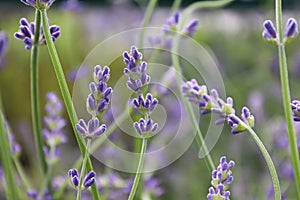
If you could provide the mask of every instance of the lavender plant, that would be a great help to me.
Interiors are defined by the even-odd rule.
[[[133,125],[136,131],[142,139],[142,145],[140,153],[140,157],[137,169],[135,178],[129,195],[128,200],[132,200],[134,198],[142,172],[145,154],[146,154],[147,144],[147,138],[152,136],[156,133],[158,128],[158,124],[153,122],[150,115],[156,107],[159,101],[149,93],[144,97],[143,94],[147,89],[150,82],[150,77],[147,73],[147,63],[142,60],[142,53],[139,52],[135,46],[132,46],[130,52],[124,52],[123,56],[124,62],[127,66],[124,70],[124,75],[128,76],[127,87],[135,93],[138,97],[133,99],[132,104],[135,109],[143,116],[138,122],[134,122]]]

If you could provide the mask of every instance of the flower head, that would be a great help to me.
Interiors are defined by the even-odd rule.
[[[197,31],[198,22],[199,21],[195,19],[193,20],[186,26],[185,27],[183,30],[183,33],[191,37],[193,37],[196,31]]]
[[[145,114],[150,115],[152,112],[156,107],[158,103],[158,100],[155,98],[153,98],[152,94],[148,93],[144,99],[143,95],[139,95],[138,97],[133,99],[132,103],[135,108],[142,114],[147,115]]]
[[[278,35],[276,30],[271,20],[266,20],[263,25],[264,27],[264,29],[262,35],[267,41],[276,45],[278,44],[278,38],[277,34]]]
[[[135,46],[132,46],[130,52],[127,52],[127,51],[123,53],[124,62],[127,66],[128,67],[124,68],[124,74],[128,76],[127,87],[133,91],[139,94],[146,89],[148,85],[150,82],[150,76],[146,73],[147,67],[147,63],[143,61],[142,60],[142,55]]]
[[[285,37],[288,38],[293,38],[297,36],[299,32],[298,31],[298,26],[297,21],[293,18],[289,18],[291,19],[288,19],[285,30]]]
[[[177,30],[177,26],[179,22],[180,14],[178,11],[176,12],[175,12],[172,16],[167,19],[165,24],[163,26],[163,30],[166,34],[171,33],[173,32],[171,31],[175,31]]]
[[[230,170],[234,167],[235,163],[235,162],[231,160],[232,161],[227,162],[226,160],[226,156],[224,156],[220,158],[220,163],[217,168],[217,169],[212,172],[212,179],[211,183],[212,187],[209,188],[209,193],[207,196],[208,200],[213,200],[217,199],[224,200],[228,200],[230,195],[230,191],[227,191],[230,185],[233,181],[232,171]]]
[[[38,191],[34,189],[29,189],[31,190],[27,190],[27,195],[30,199],[35,200],[41,200],[41,197],[40,199]],[[52,200],[53,198],[51,196],[50,192],[47,190],[46,189],[42,198],[44,200]]]
[[[136,131],[140,136],[144,137],[144,138],[153,136],[156,132],[158,129],[158,124],[153,122],[153,120],[149,118],[150,119],[144,120],[146,119],[142,118],[137,122],[134,122],[134,127]]]
[[[19,39],[23,41],[25,45],[25,49],[30,50],[31,48],[34,44],[34,39],[36,31],[36,26],[35,22],[31,22],[30,24],[26,18],[21,18],[20,21],[20,28],[19,32],[15,32],[14,36],[15,36],[16,39]],[[52,25],[51,27],[50,25],[50,31],[52,38],[53,41],[56,41],[60,36],[60,27],[56,25]],[[45,36],[44,35],[42,25],[40,28],[40,32],[41,32],[39,40],[39,44],[46,44]]]
[[[106,130],[106,125],[104,124],[100,125],[99,122],[98,118],[94,118],[96,119],[90,119],[86,125],[85,121],[82,119],[81,118],[77,124],[76,123],[76,128],[78,132],[79,132],[85,137],[89,139],[93,139],[94,137],[102,135]]]
[[[234,114],[230,114],[228,117],[228,125],[230,125],[232,129],[231,132],[233,134],[235,134],[246,131],[247,130],[247,126],[252,127],[250,128],[254,127],[255,120],[253,115],[252,115],[250,111],[247,107],[243,107],[242,110],[241,119],[239,118]]]

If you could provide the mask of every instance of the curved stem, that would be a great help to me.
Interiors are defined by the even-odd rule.
[[[276,169],[272,160],[267,150],[262,142],[253,129],[247,125],[241,120],[239,119],[241,125],[245,127],[247,127],[246,128],[255,142],[259,148],[268,166],[271,176],[273,184],[275,200],[280,200],[281,198],[281,193],[279,180],[277,174]]]
[[[32,189],[32,187],[28,178],[26,175],[26,174],[23,169],[17,157],[15,156],[14,155],[13,160],[15,165],[18,173],[25,187],[26,191],[30,189]]]
[[[64,102],[70,119],[75,136],[82,155],[85,155],[86,148],[84,142],[83,136],[79,133],[78,132],[75,127],[77,122],[78,122],[78,118],[74,107],[70,93],[68,87],[60,61],[50,33],[47,14],[46,10],[41,10],[43,11],[40,11],[42,15],[42,23],[45,37],[48,49],[58,81],[59,87],[60,87]],[[92,194],[94,199],[100,199],[100,197],[98,189],[96,184],[93,184],[91,190],[92,188]],[[87,170],[91,171],[92,170],[93,170],[91,161],[88,157],[87,166]]]
[[[148,5],[145,15],[142,26],[140,27],[142,28],[140,32],[139,39],[139,43],[138,43],[139,48],[142,48],[143,46],[145,34],[145,28],[149,25],[151,18],[152,15],[154,10],[157,3],[157,0],[151,0]]]
[[[208,168],[209,172],[212,172],[215,168],[215,166],[210,154],[207,149],[206,145],[197,121],[195,116],[193,112],[191,104],[184,98],[183,97],[181,93],[181,95],[186,109],[194,131],[195,133],[197,143],[200,149],[202,145],[203,147],[205,155],[206,155],[204,159]],[[176,35],[173,39],[172,50],[172,63],[176,71],[177,86],[180,91],[181,89],[181,85],[183,82],[182,78],[180,74],[181,71],[179,59],[177,54],[179,46],[180,35]]]
[[[174,0],[173,4],[170,11],[171,14],[178,10],[180,7],[180,3],[181,5],[182,0]]]
[[[0,150],[1,161],[3,168],[6,184],[5,188],[6,194],[7,199],[19,199],[19,196],[15,177],[14,176],[14,170],[11,157],[10,154],[10,143],[5,130],[5,124],[3,110],[1,99],[1,94],[0,97],[0,142],[1,152]]]
[[[140,157],[136,173],[132,188],[131,187],[131,191],[129,195],[128,200],[133,200],[135,194],[138,187],[138,185],[142,172],[144,160],[147,146],[147,140],[148,139],[144,138],[143,139],[141,150]]]
[[[282,11],[281,0],[275,0],[276,23],[279,36],[278,54],[279,58],[280,72],[282,91],[283,102],[285,117],[287,122],[288,134],[289,144],[291,156],[291,159],[293,167],[296,185],[298,197],[300,200],[300,167],[299,154],[297,145],[295,129],[293,124],[292,113],[290,107],[290,103],[291,101],[289,85],[288,71],[287,60],[285,51],[285,47],[283,43],[283,38],[282,15]]]
[[[87,161],[89,157],[89,150],[91,142],[91,139],[88,139],[87,142],[86,149],[87,147],[86,151],[83,161],[80,175],[79,188],[78,192],[77,193],[77,198],[75,199],[80,200],[81,200],[82,183],[83,177],[85,173],[86,165]]]
[[[40,34],[40,29],[36,28],[36,30],[35,34],[34,41],[31,52],[31,61],[30,65],[31,77],[31,103],[32,121],[34,137],[39,160],[42,168],[43,175],[45,176],[47,172],[47,164],[43,149],[43,140],[41,132],[41,121],[39,107],[39,80],[38,59],[38,50]],[[37,9],[36,11],[35,18],[36,27],[42,26],[41,25],[41,17],[40,13]]]

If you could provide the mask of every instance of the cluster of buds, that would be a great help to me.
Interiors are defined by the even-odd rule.
[[[148,93],[144,98],[142,92],[146,90],[150,81],[150,76],[146,73],[147,65],[146,61],[142,61],[142,53],[139,52],[135,46],[132,46],[130,53],[124,52],[123,56],[124,58],[124,63],[128,66],[124,70],[124,74],[128,76],[127,87],[137,94],[139,97],[132,99],[132,105],[138,112],[144,116],[137,121],[133,125],[136,131],[141,137],[145,138],[150,137],[156,133],[158,129],[158,124],[153,121],[150,117],[150,115],[154,110],[158,104],[158,100],[153,97],[151,93]]]
[[[37,26],[36,28],[36,23],[34,22],[29,23],[27,19],[25,18],[21,18],[20,21],[20,30],[14,34],[15,38],[23,41],[25,45],[25,49],[28,50],[30,50],[34,44],[34,40],[36,32]],[[51,36],[54,43],[60,36],[60,27],[56,25],[53,25],[49,27]],[[45,35],[44,35],[42,26],[41,25],[40,30],[39,44],[46,44]]]
[[[198,20],[195,19],[189,22],[182,30],[177,30],[179,29],[178,24],[179,26],[180,14],[179,12],[175,12],[172,16],[167,19],[166,22],[163,26],[163,31],[167,34],[172,34],[178,31],[178,32],[182,32],[182,34],[187,35],[191,37],[194,35],[197,29],[198,24]]]
[[[273,44],[278,45],[280,44],[279,37],[278,33],[271,20],[266,20],[263,25],[264,27],[264,29],[262,34],[265,39],[269,42]],[[298,26],[297,21],[293,18],[289,18],[288,20],[285,28],[283,42],[285,45],[292,41],[298,34]]]
[[[142,60],[142,55],[135,46],[132,46],[130,52],[127,52],[127,51],[123,53],[124,62],[127,66],[128,67],[124,68],[124,74],[128,76],[127,87],[133,91],[139,94],[140,94],[147,89],[147,87],[150,82],[150,76],[146,73],[147,67],[147,63],[143,61]]]
[[[210,200],[217,200],[215,199],[222,200],[229,200],[230,193],[231,192],[226,190],[228,190],[230,185],[233,181],[232,171],[231,171],[235,164],[235,162],[231,160],[228,163],[226,160],[226,156],[224,156],[220,158],[220,163],[217,168],[217,169],[212,172],[212,179],[211,183],[212,187],[209,188],[209,194],[207,195],[207,199]]]
[[[82,181],[82,185],[80,187],[80,181],[81,177],[80,177],[77,169],[70,169],[68,172],[68,176],[70,180],[72,186],[77,190],[85,190],[87,189],[95,183],[96,179],[95,180],[96,175],[97,174],[93,171],[88,172],[84,177]]]
[[[76,125],[77,131],[82,134],[85,138],[90,139],[94,138],[94,137],[102,135],[106,130],[106,125],[104,124],[101,125],[97,116],[102,112],[105,111],[109,104],[111,95],[113,91],[112,88],[107,86],[107,82],[110,76],[110,71],[109,67],[105,66],[102,68],[100,65],[95,66],[93,75],[94,81],[89,84],[90,93],[87,98],[86,105],[87,112],[91,115],[91,119],[87,123],[81,118]]]
[[[219,97],[217,90],[213,89],[210,91],[210,95],[208,92],[207,86],[205,85],[200,86],[195,79],[190,80],[192,81],[188,81],[182,85],[182,92],[184,96],[188,98],[189,101],[197,104],[201,110],[200,113],[203,115],[210,113],[218,114],[219,118],[215,122],[216,125],[219,125],[227,121],[230,126],[231,126],[232,130],[231,132],[234,134],[246,131],[247,126],[254,127],[254,118],[247,107],[242,108],[242,114],[241,116],[242,120],[237,117],[235,113],[235,109],[233,107],[233,100],[230,96],[225,101]]]

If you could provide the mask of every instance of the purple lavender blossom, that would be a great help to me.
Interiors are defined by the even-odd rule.
[[[263,25],[264,26],[263,37],[267,39],[268,40],[275,40],[277,37],[277,32],[271,20],[266,20]]]
[[[15,138],[13,133],[12,133],[8,122],[6,120],[4,121],[5,127],[5,132],[7,133],[10,145],[10,152],[12,156],[16,156],[16,157],[20,155],[21,149],[21,148],[20,144],[15,141]]]
[[[53,4],[55,0],[39,0],[39,5],[37,5],[36,0],[19,0],[23,3],[29,6],[41,8],[45,8],[47,9]]]
[[[290,104],[292,111],[293,116],[293,120],[296,122],[299,122],[300,120],[300,101],[298,100],[293,100],[291,104]]]
[[[63,130],[66,124],[66,120],[61,117],[63,107],[62,103],[55,93],[51,92],[46,94],[47,102],[45,107],[46,113],[47,111],[47,116],[44,117],[44,121],[47,128],[43,129],[42,132],[44,138],[47,144],[51,147],[57,146],[58,145],[67,141],[67,139]]]
[[[163,31],[167,34],[172,33],[172,32],[177,30],[177,26],[179,22],[180,15],[178,11],[176,12],[175,12],[172,16],[167,19],[165,24],[164,24],[162,28],[163,28]]]
[[[144,120],[146,119],[142,118],[137,122],[134,122],[134,127],[137,133],[141,136],[145,138],[153,136],[157,131],[158,129],[158,124],[153,122],[153,120],[149,118],[150,119]]]
[[[191,21],[183,30],[184,34],[186,34],[191,37],[193,37],[196,31],[197,31],[198,22],[199,21],[195,19]]]
[[[209,96],[207,88],[205,85],[199,86],[196,80],[192,79],[191,81],[187,81],[186,83],[182,84],[182,92],[185,97],[187,97],[190,102],[195,103],[200,107],[201,111],[200,113],[203,115],[210,113],[214,113],[219,115],[219,119],[217,120],[216,120],[215,124],[219,125],[225,122],[228,115],[233,113],[234,115],[235,111],[233,107],[233,100],[230,96],[226,100],[226,102],[220,98],[219,97],[218,92],[214,89],[211,90],[210,94]]]
[[[2,32],[0,32],[0,67],[2,66],[4,62],[4,58],[6,54],[8,48],[9,40],[9,39],[6,33]]]
[[[152,176],[149,176],[145,178],[143,192],[145,195],[149,195],[151,197],[159,197],[163,195],[165,191],[164,190],[161,186],[161,181],[159,179]]]
[[[293,18],[289,18],[286,25],[285,32],[285,37],[288,38],[293,38],[297,36],[298,34],[298,26],[297,21]]]
[[[226,191],[229,187],[230,185],[233,181],[232,171],[231,171],[235,164],[235,162],[231,160],[228,163],[226,160],[226,156],[222,156],[220,159],[220,163],[217,168],[217,169],[212,172],[212,179],[211,183],[213,187],[209,187],[209,194],[207,195],[207,199],[210,200],[218,199],[229,200],[230,192]]]
[[[230,96],[225,101],[219,97],[218,92],[214,89],[212,89],[209,95],[206,85],[199,86],[196,80],[192,79],[191,81],[187,81],[186,83],[182,84],[182,92],[184,96],[188,98],[189,101],[196,104],[200,107],[201,111],[199,112],[203,115],[205,114],[212,113],[216,114],[220,117],[215,122],[216,125],[223,124],[227,119],[227,123],[231,126],[233,134],[239,133],[248,129],[245,124],[251,127],[254,127],[254,117],[246,106],[242,110],[241,120],[235,114],[235,110],[233,107],[233,100]]]
[[[31,22],[30,24],[26,18],[21,18],[20,21],[20,31],[15,33],[14,35],[16,39],[19,39],[23,41],[25,45],[25,49],[29,51],[34,44],[34,40],[36,29],[36,27],[35,22]],[[52,38],[53,42],[55,42],[60,36],[60,27],[56,25],[52,25],[51,27],[50,25],[50,31]],[[39,40],[39,44],[46,44],[45,36],[44,35],[42,25],[40,28],[41,32]]]
[[[80,1],[76,0],[66,0],[68,1],[64,1],[62,4],[62,7],[64,10],[76,13],[82,12],[83,10],[83,5]]]
[[[31,189],[27,191],[27,195],[30,199],[35,200],[52,200],[53,198],[52,199],[51,195],[48,190],[45,191],[43,197],[41,198],[40,199],[38,191],[34,189]]]
[[[132,103],[134,108],[135,108],[144,115],[150,115],[152,112],[156,107],[158,103],[158,100],[155,98],[153,98],[152,94],[148,93],[144,99],[143,95],[139,95],[138,97],[133,99]]]
[[[82,186],[80,186],[81,187],[84,189],[86,189],[93,185],[95,183],[96,179],[95,180],[96,173],[93,171],[89,171],[84,177],[82,182]],[[78,190],[79,188],[80,181],[80,176],[77,169],[70,169],[68,172],[68,176],[73,187]]]
[[[90,119],[87,125],[83,119],[80,119],[78,123],[76,124],[76,128],[78,132],[82,134],[82,135],[88,139],[93,139],[94,137],[102,135],[106,130],[106,125],[104,124],[100,125],[99,122],[100,121],[96,118],[94,119]]]
[[[124,74],[128,76],[127,87],[138,94],[141,94],[147,87],[150,82],[150,76],[146,73],[147,67],[147,63],[143,61],[142,60],[142,55],[135,46],[132,46],[130,52],[127,52],[127,51],[123,53],[124,62],[127,66],[124,70]]]

